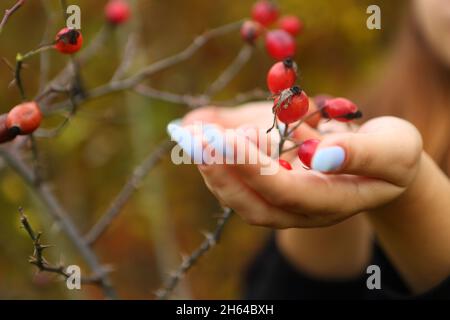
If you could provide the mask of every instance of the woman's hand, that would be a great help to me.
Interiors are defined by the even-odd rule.
[[[268,161],[275,161],[260,152],[261,163],[256,164],[210,165],[200,165],[199,169],[208,187],[221,203],[232,208],[249,224],[278,228],[305,227],[319,227],[335,224],[357,213],[381,207],[391,202],[402,194],[411,184],[419,167],[422,151],[422,143],[420,135],[413,125],[403,120],[391,117],[384,117],[371,120],[360,127],[357,132],[330,133],[322,136],[316,131],[304,125],[294,134],[302,140],[318,136],[321,140],[312,162],[313,170],[308,170],[298,167],[291,171],[282,169],[272,175],[261,175],[262,161],[266,166]],[[233,110],[208,108],[194,111],[185,118],[184,124],[200,121],[204,123],[215,123],[227,128],[240,126],[245,124],[258,126],[262,131],[270,125],[271,111],[267,104],[253,104]],[[255,144],[250,143],[251,153],[257,149]],[[237,141],[247,138],[236,134]]]

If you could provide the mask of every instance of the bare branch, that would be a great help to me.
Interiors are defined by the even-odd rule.
[[[29,262],[34,265],[38,268],[40,272],[44,272],[53,273],[61,276],[66,279],[70,277],[70,274],[66,272],[67,267],[61,264],[57,265],[53,265],[46,260],[43,254],[45,250],[53,246],[50,245],[43,245],[41,242],[41,237],[42,233],[38,232],[38,233],[35,232],[24,213],[23,208],[19,208],[20,218],[21,223],[24,228],[27,232],[33,243],[34,250],[33,255],[29,257]],[[81,282],[84,284],[92,284],[97,285],[101,284],[100,279],[94,276],[94,277],[81,278]]]
[[[205,235],[205,239],[197,249],[193,251],[191,255],[183,260],[181,264],[176,271],[172,273],[172,274],[163,287],[156,294],[158,299],[163,300],[168,299],[186,273],[196,264],[199,259],[203,256],[213,247],[219,242],[225,226],[229,220],[233,213],[232,209],[228,208],[224,208],[223,213],[219,219],[215,229],[213,233],[209,233]]]
[[[25,0],[18,0],[14,6],[9,9],[6,10],[2,20],[1,19],[0,26],[0,34],[1,34],[7,22],[10,18],[18,9],[25,4]]]
[[[43,183],[36,185],[36,178],[32,170],[17,153],[17,150],[9,149],[0,146],[0,155],[13,170],[20,175],[23,180],[28,184],[46,207],[47,211],[55,222],[61,227],[65,234],[79,251],[95,276],[98,277],[103,291],[106,297],[113,299],[117,297],[114,289],[111,285],[109,278],[99,261],[96,255],[84,241],[82,236],[75,226],[69,215],[61,205],[53,193],[49,185]]]
[[[135,34],[131,34],[128,38],[128,40],[125,46],[124,52],[123,54],[121,63],[114,74],[111,80],[113,82],[119,80],[125,75],[129,68],[136,53],[137,47],[137,35]]]
[[[116,81],[112,81],[106,84],[93,89],[85,94],[87,96],[77,96],[76,99],[77,104],[80,104],[88,100],[96,98],[116,92],[126,90],[134,89],[137,85],[150,76],[158,72],[188,59],[194,54],[210,40],[213,38],[226,34],[233,31],[238,30],[242,22],[238,21],[210,30],[195,38],[193,42],[185,49],[178,53],[150,64],[137,73],[127,78]],[[49,106],[43,105],[40,106],[47,112],[54,111],[66,108],[70,106],[69,101],[66,101]]]
[[[270,93],[261,89],[257,88],[247,92],[239,93],[233,98],[229,100],[221,101],[212,101],[210,104],[212,105],[226,107],[239,105],[245,103],[252,101],[259,100],[266,100],[270,95]]]
[[[94,245],[97,240],[101,237],[114,220],[120,213],[139,186],[142,181],[148,174],[159,162],[166,152],[174,145],[172,141],[166,140],[159,145],[138,167],[136,167],[132,175],[117,196],[112,202],[109,208],[106,212],[87,234],[85,237],[85,242],[89,245]]]
[[[183,95],[158,90],[142,84],[138,84],[134,89],[134,93],[135,92],[143,96],[168,102],[173,103],[186,105],[191,108],[194,108],[206,105],[208,103],[209,99],[203,96]]]
[[[212,97],[216,94],[222,90],[233,80],[243,67],[247,63],[251,57],[254,50],[253,46],[247,44],[243,46],[239,53],[233,61],[221,74],[209,87],[205,92],[205,96]]]

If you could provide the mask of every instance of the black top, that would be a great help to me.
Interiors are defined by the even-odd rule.
[[[370,274],[364,273],[355,278],[347,280],[328,280],[312,278],[292,266],[280,252],[277,247],[274,237],[272,236],[263,250],[259,253],[247,272],[245,294],[245,299],[284,299],[288,300],[307,299],[360,299],[364,300],[375,299],[450,299],[450,277],[428,292],[417,296],[412,296],[407,287],[386,257],[380,247],[374,244],[373,255],[370,264],[379,266],[381,271],[381,289],[368,290],[366,282]]]

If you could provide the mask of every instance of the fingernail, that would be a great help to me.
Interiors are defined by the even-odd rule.
[[[329,147],[318,150],[315,154],[312,160],[311,168],[316,171],[327,172],[336,170],[341,167],[344,162],[345,158],[345,150],[341,147],[336,146],[332,147]]]
[[[182,127],[178,126],[172,131],[171,136],[172,140],[176,142],[188,155],[193,160],[195,164],[200,164],[204,162],[202,157],[203,153],[202,144],[200,140],[192,135],[188,130]]]
[[[177,129],[179,127],[181,127],[182,121],[182,119],[178,118],[180,119],[175,119],[170,122],[167,126],[167,133],[171,136],[173,131]]]

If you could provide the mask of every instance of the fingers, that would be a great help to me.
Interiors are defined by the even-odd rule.
[[[223,165],[213,165],[211,166],[199,166],[199,170],[203,177],[207,186],[219,200],[223,204],[231,208],[242,217],[245,222],[254,225],[280,229],[296,226],[299,227],[309,227],[313,226],[311,220],[304,216],[287,212],[273,206],[268,203],[243,183]]]
[[[383,179],[399,186],[407,186],[413,177],[422,151],[422,141],[417,129],[407,122],[402,120],[390,117],[378,118],[375,123],[369,123],[356,133],[339,133],[326,136],[319,145],[317,150],[312,160],[312,169],[323,172],[344,173]]]

